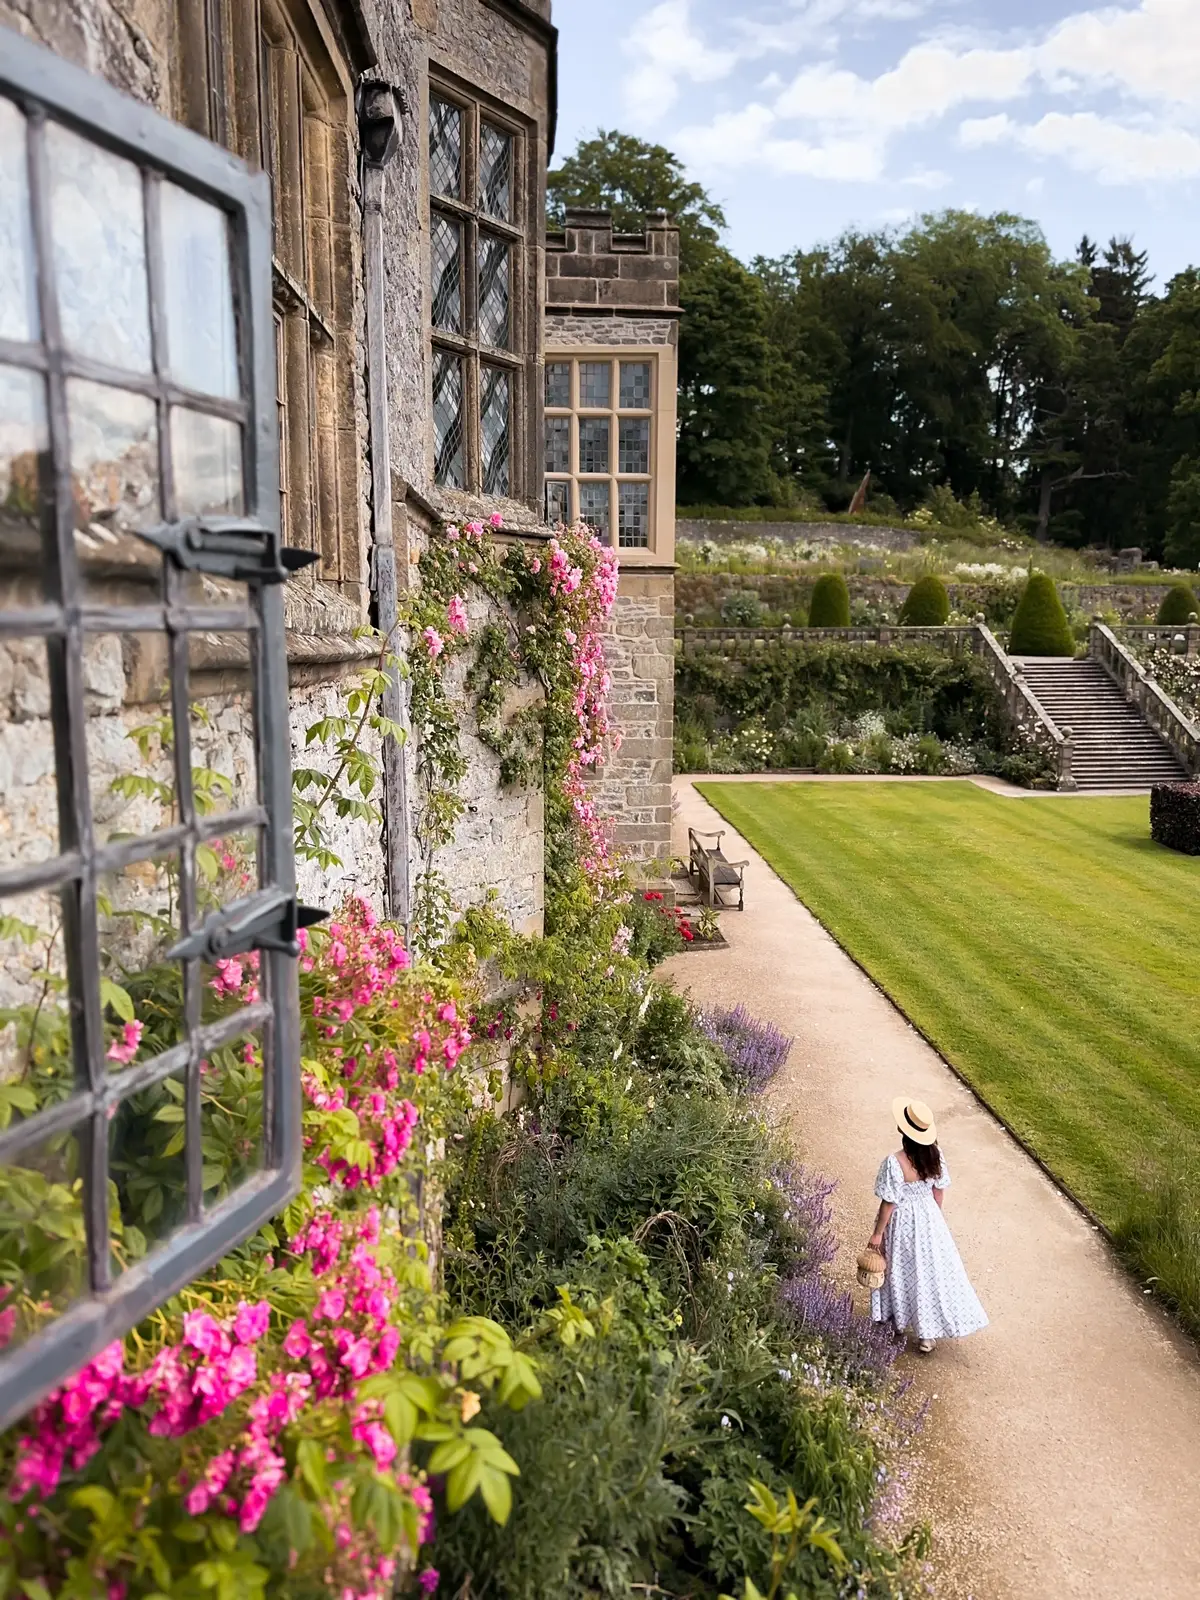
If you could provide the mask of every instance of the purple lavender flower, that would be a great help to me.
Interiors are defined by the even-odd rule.
[[[838,1241],[832,1226],[831,1198],[837,1182],[810,1172],[796,1162],[774,1168],[772,1181],[783,1202],[783,1218],[798,1240],[796,1271],[803,1274],[814,1274],[835,1259]]]
[[[822,1274],[801,1273],[784,1280],[780,1287],[781,1304],[804,1330],[822,1336],[827,1342],[831,1356],[844,1362],[850,1376],[873,1376],[881,1378],[888,1374],[903,1346],[887,1324],[875,1323],[855,1310],[851,1293],[840,1290]]]
[[[740,1004],[734,1009],[715,1009],[701,1014],[700,1025],[706,1036],[724,1052],[735,1075],[748,1092],[761,1092],[787,1059],[793,1041],[774,1026],[756,1019]]]

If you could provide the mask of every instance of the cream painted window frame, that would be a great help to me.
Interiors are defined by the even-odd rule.
[[[669,479],[673,493],[674,471],[674,349],[666,345],[637,345],[547,347],[544,363],[571,363],[570,405],[544,407],[544,417],[571,417],[568,472],[543,472],[543,481],[570,483],[570,519],[579,519],[579,483],[608,481],[610,500],[609,544],[618,551],[623,565],[657,565],[674,555],[665,551],[673,524],[673,506],[664,509],[661,502],[664,480]],[[645,482],[649,485],[647,546],[619,546],[619,512],[618,487],[621,482]],[[618,472],[618,424],[622,417],[644,417],[650,420],[649,472],[642,475]],[[606,474],[579,473],[579,418],[608,417],[610,421],[610,471]],[[619,370],[621,362],[646,362],[651,368],[651,392],[649,408],[625,409],[619,405]],[[579,405],[579,365],[583,363],[609,362],[613,373],[609,408]]]

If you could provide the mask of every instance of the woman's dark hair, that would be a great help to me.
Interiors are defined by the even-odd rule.
[[[919,1144],[902,1134],[903,1149],[912,1165],[922,1180],[934,1179],[940,1176],[942,1171],[942,1162],[938,1144],[925,1145]]]

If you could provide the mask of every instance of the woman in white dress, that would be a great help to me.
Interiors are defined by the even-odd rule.
[[[899,1098],[893,1102],[893,1111],[902,1139],[902,1150],[888,1155],[880,1166],[874,1191],[881,1201],[870,1245],[886,1257],[886,1274],[883,1286],[872,1292],[872,1319],[878,1322],[891,1321],[898,1333],[916,1332],[921,1353],[931,1353],[938,1338],[960,1338],[987,1326],[987,1317],[971,1285],[942,1212],[943,1195],[951,1180],[937,1144],[937,1130],[931,1110],[923,1101]]]

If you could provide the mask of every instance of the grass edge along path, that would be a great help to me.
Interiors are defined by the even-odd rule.
[[[712,783],[695,787],[766,860],[808,909],[1060,1184],[1113,1235],[1126,1259],[1200,1333],[1200,1059],[1200,986],[1193,957],[1200,935],[1200,864],[1150,842],[1144,797],[1007,799],[970,785]]]

